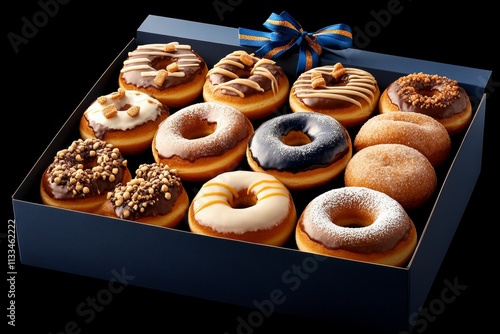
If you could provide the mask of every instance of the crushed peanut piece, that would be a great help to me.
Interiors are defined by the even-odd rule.
[[[174,44],[168,43],[169,44],[165,44],[164,49],[165,52],[175,52],[176,50],[176,48]]]
[[[102,105],[103,103],[104,105],[107,101],[107,97],[105,96],[101,96],[97,98],[97,102]]]
[[[176,62],[169,64],[166,68],[168,72],[174,72],[178,71],[179,67],[178,68],[178,63]]]
[[[154,80],[154,83],[158,85],[158,86],[162,86],[165,81],[167,76],[168,76],[168,72],[166,70],[162,69],[160,70],[159,70]]]
[[[343,76],[346,72],[345,68],[343,67],[341,63],[336,63],[334,66],[332,71],[331,74],[333,78],[338,79]]]
[[[245,53],[240,55],[240,60],[244,65],[251,66],[254,64],[253,58],[249,55]]]
[[[110,104],[102,109],[102,113],[104,114],[104,117],[108,119],[113,117],[117,115],[118,111],[115,106],[114,104]]]
[[[134,106],[130,107],[127,111],[127,114],[131,117],[135,117],[139,114],[140,110],[140,107],[138,106]]]
[[[118,91],[111,94],[111,99],[114,100],[120,99],[124,97],[125,95],[125,90],[121,88],[119,88]]]

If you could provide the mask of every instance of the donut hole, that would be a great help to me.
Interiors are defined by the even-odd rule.
[[[287,134],[282,136],[282,140],[283,144],[290,146],[300,146],[308,144],[312,142],[312,141],[304,132],[296,130],[292,130],[287,133]]]
[[[419,89],[417,92],[419,95],[424,96],[432,97],[433,96],[440,95],[440,94],[439,90],[431,89],[421,88],[423,89]]]
[[[151,65],[154,69],[158,70],[167,68],[167,66],[176,61],[176,59],[171,57],[157,57],[151,61]]]
[[[374,222],[370,215],[363,211],[359,208],[355,209],[357,210],[353,210],[341,212],[330,212],[330,219],[332,222],[334,224],[341,227],[352,228],[359,228],[366,227],[370,225]]]
[[[257,202],[257,198],[253,193],[249,193],[248,194],[246,190],[242,191],[241,191],[237,194],[239,195],[238,197],[233,199],[233,202],[232,207],[235,209],[241,209],[250,207],[254,206]]]
[[[210,135],[215,132],[217,127],[217,123],[210,122],[206,121],[200,122],[186,122],[186,123],[181,130],[181,137],[191,140],[202,138]]]

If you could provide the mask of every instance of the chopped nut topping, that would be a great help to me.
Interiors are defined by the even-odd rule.
[[[102,105],[103,103],[104,105],[107,101],[107,97],[105,96],[101,96],[97,98],[97,102]]]
[[[53,162],[48,169],[48,181],[53,183],[62,189],[66,191],[67,195],[73,196],[89,196],[102,194],[114,187],[118,181],[118,178],[127,166],[127,162],[113,145],[98,139],[90,138],[85,140],[80,139],[75,141],[67,148],[59,151],[54,158]],[[103,180],[110,183],[95,182],[96,180]]]
[[[111,94],[111,99],[114,100],[120,99],[124,97],[125,95],[125,90],[121,88],[119,88],[118,91]]]
[[[171,53],[176,51],[176,48],[174,44],[168,43],[169,44],[165,44],[164,49],[165,52],[167,52]]]
[[[178,63],[176,62],[169,64],[166,68],[168,72],[174,72],[178,71],[179,67],[178,68]]]
[[[159,163],[154,163],[150,164],[141,164],[136,171],[136,177],[130,181],[125,185],[117,185],[112,192],[107,193],[107,199],[115,206],[115,212],[120,212],[121,218],[129,219],[133,219],[152,211],[156,214],[166,207],[165,201],[171,201],[176,199],[182,187],[181,181],[175,169],[171,169],[166,165]]]
[[[338,79],[343,76],[346,72],[346,71],[342,64],[340,63],[336,63],[334,66],[332,71],[331,74],[333,78]]]
[[[114,104],[110,104],[102,109],[102,113],[104,114],[104,117],[108,119],[113,117],[117,115],[118,114],[118,110],[117,110],[115,105]]]
[[[162,69],[160,70],[159,70],[154,80],[155,84],[159,85],[157,86],[162,86],[165,81],[166,77],[168,76],[168,72],[166,70]]]
[[[245,53],[244,53],[240,55],[240,60],[244,65],[251,66],[254,64],[253,58],[249,55]]]
[[[445,108],[451,105],[454,100],[460,97],[458,82],[450,79],[445,76],[433,75],[425,74],[421,72],[407,75],[407,76],[399,78],[396,82],[400,87],[398,93],[406,102],[423,109],[436,108]]]
[[[325,80],[320,72],[313,71],[311,74],[311,82],[312,88],[316,88],[327,85]]]
[[[140,108],[139,106],[133,106],[127,110],[127,114],[131,117],[136,117],[138,114],[139,116]]]

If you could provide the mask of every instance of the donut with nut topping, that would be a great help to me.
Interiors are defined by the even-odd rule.
[[[384,113],[401,111],[421,113],[432,117],[444,125],[450,135],[461,133],[467,128],[472,119],[472,111],[470,99],[464,88],[460,87],[457,81],[443,75],[419,73],[414,73],[401,77],[390,84],[381,95],[379,102],[379,112]]]
[[[44,171],[40,184],[40,192],[42,203],[52,206],[83,212],[95,212],[106,200],[107,192],[111,190],[118,184],[128,182],[131,178],[127,160],[123,157],[119,149],[104,141],[96,138],[74,140],[68,147],[57,152],[52,163]]]
[[[108,216],[147,224],[165,227],[176,227],[182,220],[187,212],[189,201],[188,196],[177,173],[177,171],[162,163],[152,163],[148,164],[144,163],[139,166],[136,171],[135,177],[127,183],[119,184],[112,190],[108,192],[107,199],[100,210],[96,213]]]
[[[162,43],[138,45],[136,49],[129,53],[123,64],[118,81],[120,88],[131,90],[139,90],[152,96],[171,109],[177,109],[188,105],[200,97],[208,68],[203,58],[188,45],[172,42],[168,43]]]
[[[232,106],[240,111],[251,120],[256,120],[265,118],[278,111],[284,105],[287,100],[289,91],[289,82],[288,78],[281,67],[274,61],[270,59],[257,57],[242,50],[237,50],[225,56],[208,71],[203,89],[203,97],[205,102],[217,102],[226,104]]]

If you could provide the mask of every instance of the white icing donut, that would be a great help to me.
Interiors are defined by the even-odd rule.
[[[120,130],[125,131],[139,126],[149,121],[153,121],[163,113],[165,108],[159,101],[147,94],[136,90],[127,90],[119,89],[118,92],[114,92],[103,96],[99,98],[90,105],[84,114],[96,134],[110,129],[115,130]],[[111,117],[105,112],[107,108],[110,109],[116,109],[117,112]]]
[[[297,218],[296,209],[291,194],[281,181],[266,173],[239,170],[223,173],[205,183],[192,201],[189,210],[188,220],[191,231],[198,234],[227,238],[245,241],[279,246],[285,244],[293,232]]]

